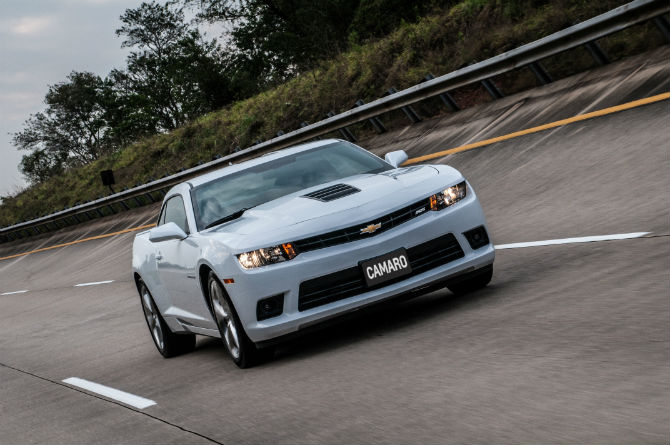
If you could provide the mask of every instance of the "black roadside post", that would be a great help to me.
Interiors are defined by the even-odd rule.
[[[101,177],[103,185],[104,186],[108,186],[113,195],[115,192],[112,187],[115,183],[114,175],[112,170],[105,170],[100,172]]]

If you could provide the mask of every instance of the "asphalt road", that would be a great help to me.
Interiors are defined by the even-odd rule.
[[[0,317],[0,443],[609,443],[668,443],[670,434],[670,235],[670,104],[669,100],[439,159],[462,170],[478,191],[496,244],[632,232],[650,232],[639,239],[498,250],[492,285],[468,297],[456,297],[445,290],[376,311],[282,346],[273,361],[249,370],[237,370],[215,339],[199,338],[196,352],[169,360],[161,359],[151,342],[130,275],[131,233],[0,261]],[[376,151],[406,147],[412,157],[670,90],[670,68],[665,49],[460,113],[399,130],[367,142]],[[1,256],[143,224],[154,218],[154,207],[21,243],[0,246]],[[62,379],[78,377],[154,400],[157,404],[141,410],[65,385]],[[74,285],[111,280],[107,283],[80,287]]]

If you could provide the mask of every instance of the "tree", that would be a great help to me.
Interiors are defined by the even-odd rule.
[[[155,130],[169,131],[181,126],[206,112],[220,107],[232,100],[232,95],[216,42],[206,42],[195,27],[185,23],[183,9],[169,3],[164,5],[154,2],[141,4],[137,9],[129,9],[121,16],[122,26],[116,30],[116,35],[124,37],[122,47],[134,48],[127,58],[127,69],[112,73],[117,83],[124,86],[121,90],[127,103],[141,107],[143,115],[154,117]]]
[[[233,77],[242,78],[246,76],[256,80],[257,90],[283,81],[297,73],[313,67],[316,61],[331,56],[346,48],[347,36],[347,28],[352,19],[359,0],[183,0],[184,4],[198,9],[196,16],[199,21],[214,22],[224,21],[231,23],[228,65],[233,73]]]
[[[50,86],[45,98],[46,110],[30,116],[24,124],[24,130],[13,135],[13,143],[18,149],[32,152],[23,157],[20,168],[30,181],[41,181],[60,172],[66,167],[88,163],[111,150],[107,140],[108,128],[104,99],[106,86],[101,78],[89,72],[72,72],[65,82]]]
[[[268,85],[279,83],[296,74],[314,68],[318,61],[329,58],[348,48],[351,43],[388,34],[403,21],[412,22],[441,0],[421,0],[410,2],[399,0],[181,0],[185,6],[195,8],[197,20],[211,23],[218,22],[229,22],[229,66],[232,79],[256,79],[257,91]]]

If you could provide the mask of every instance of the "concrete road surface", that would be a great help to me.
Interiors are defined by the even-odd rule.
[[[217,340],[199,337],[196,352],[169,360],[160,357],[150,338],[130,273],[131,233],[0,261],[0,443],[597,443],[619,444],[668,443],[670,436],[670,101],[665,101],[492,145],[436,160],[460,168],[478,191],[497,245],[550,239],[643,232],[648,235],[633,239],[498,250],[492,285],[472,295],[459,298],[444,290],[372,312],[281,346],[273,361],[248,370],[236,369]],[[666,48],[478,107],[402,129],[362,143],[377,152],[406,147],[412,157],[503,134],[670,90],[670,68]],[[157,209],[152,207],[19,243],[0,245],[0,257],[151,222]],[[155,401],[142,410],[61,382],[73,376]]]

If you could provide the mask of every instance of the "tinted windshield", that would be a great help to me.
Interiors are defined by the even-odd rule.
[[[241,209],[253,207],[292,193],[324,183],[363,173],[377,173],[391,169],[389,165],[377,157],[345,141],[331,144],[269,161],[206,183],[192,189],[192,198],[198,229],[202,230],[210,224]]]

